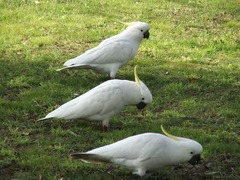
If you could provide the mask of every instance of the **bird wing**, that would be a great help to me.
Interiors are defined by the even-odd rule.
[[[74,153],[73,157],[79,159],[83,159],[89,161],[113,162],[120,161],[133,160],[138,159],[139,161],[143,161],[148,159],[154,157],[156,153],[157,152],[161,151],[161,148],[164,148],[164,141],[162,141],[162,135],[160,134],[150,133],[146,133],[127,138],[109,145],[94,149],[85,153]]]
[[[46,118],[52,117],[70,119],[82,118],[86,118],[87,119],[93,117],[93,119],[96,115],[96,119],[100,118],[101,121],[101,117],[112,111],[116,111],[119,105],[120,104],[116,104],[116,102],[121,102],[121,93],[122,95],[120,88],[116,86],[109,86],[109,83],[103,83],[84,94],[64,104],[52,112],[47,115]]]
[[[87,51],[81,55],[73,59],[67,61],[64,65],[70,67],[85,66],[90,65],[93,67],[98,65],[99,64],[110,64],[116,62],[123,64],[124,64],[134,57],[136,53],[138,48],[138,44],[135,44],[130,41],[123,39],[118,39],[120,40],[108,41],[107,41],[94,48]]]
[[[80,159],[84,161],[85,162],[103,162],[107,163],[110,162],[109,159],[105,158],[95,154],[84,153],[78,152],[80,153],[74,153],[70,154],[70,158],[71,157],[75,159]]]

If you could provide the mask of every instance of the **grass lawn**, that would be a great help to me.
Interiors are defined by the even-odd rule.
[[[76,151],[85,151],[114,142],[132,135],[147,132],[154,132],[161,133],[160,125],[174,135],[194,139],[203,145],[203,160],[196,166],[185,164],[164,168],[152,174],[149,178],[156,179],[189,179],[196,178],[219,179],[240,179],[240,39],[240,11],[239,0],[201,0],[197,1],[179,0],[151,0],[147,1],[119,0],[88,1],[68,0],[37,1],[31,0],[0,0],[0,132],[0,179],[130,179],[137,178],[124,168],[110,164],[86,164],[79,161],[74,161],[69,158],[69,154]],[[129,22],[134,21],[143,21],[150,24],[150,39],[143,41],[136,57],[121,69],[115,76],[120,79],[134,80],[133,73],[133,67],[139,64],[138,71],[139,77],[149,88],[153,95],[153,103],[147,106],[143,112],[139,112],[135,107],[128,107],[110,121],[110,126],[119,128],[104,133],[99,128],[100,124],[83,121],[54,120],[42,123],[34,123],[38,119],[44,117],[47,113],[66,102],[98,85],[106,80],[106,76],[95,73],[89,70],[56,71],[67,60],[76,56],[93,47],[103,40],[122,31],[125,27],[116,20]]]

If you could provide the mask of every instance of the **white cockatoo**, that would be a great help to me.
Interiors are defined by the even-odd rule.
[[[140,176],[144,176],[148,170],[149,171],[158,170],[164,166],[175,165],[181,163],[188,162],[194,165],[200,161],[200,154],[203,149],[201,145],[197,142],[193,140],[186,138],[173,136],[165,131],[161,125],[162,130],[166,135],[155,133],[146,133],[133,136],[127,138],[108,145],[91,150],[87,152],[79,152],[71,154],[70,156],[75,159],[80,159],[85,162],[108,162],[117,164],[122,165],[133,171],[133,174],[136,174]]]
[[[46,120],[52,118],[75,119],[84,119],[94,121],[102,121],[103,125],[108,128],[111,117],[119,113],[128,105],[136,105],[138,109],[142,109],[148,104],[152,102],[152,94],[148,88],[139,78],[136,71],[137,66],[135,66],[134,71],[135,78],[135,82],[126,80],[109,80],[101,84],[82,95],[64,104],[55,110],[51,112],[44,118],[37,120],[40,121]]]
[[[134,58],[138,50],[140,43],[143,38],[147,38],[148,39],[150,35],[149,30],[150,28],[148,24],[144,22],[133,22],[129,23],[123,23],[129,26],[123,31],[117,35],[111,37],[103,41],[97,46],[89,50],[77,57],[69,60],[64,63],[65,68],[58,69],[58,71],[65,69],[76,68],[91,69],[100,73],[105,74],[109,74],[110,78],[114,79],[117,72],[120,67],[121,67],[129,61]]]

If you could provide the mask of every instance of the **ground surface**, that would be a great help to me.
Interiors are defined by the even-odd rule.
[[[161,133],[160,125],[176,136],[188,137],[197,141],[203,145],[203,160],[196,166],[185,164],[165,168],[148,176],[149,179],[240,179],[239,151],[240,143],[240,102],[240,44],[240,14],[239,1],[209,0],[192,1],[182,0],[131,1],[107,0],[98,2],[94,1],[38,1],[16,0],[8,1],[0,0],[0,7],[0,112],[0,175],[2,179],[126,179],[138,178],[124,168],[115,165],[93,164],[87,164],[71,160],[68,155],[76,151],[86,151],[96,147],[108,144],[132,135],[147,132],[154,132]],[[149,40],[144,40],[135,59],[122,68],[117,74],[117,78],[133,80],[133,67],[139,64],[139,78],[145,82],[153,94],[154,100],[143,112],[137,111],[135,107],[129,107],[109,122],[112,128],[109,132],[102,132],[99,128],[99,124],[82,121],[72,121],[56,120],[38,124],[34,122],[60,105],[105,81],[106,77],[88,70],[56,72],[66,60],[76,56],[98,44],[101,40],[116,34],[123,30],[124,26],[116,21],[144,21],[149,23],[151,27]]]

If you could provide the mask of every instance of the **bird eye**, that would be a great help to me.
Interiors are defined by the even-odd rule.
[[[192,152],[190,152],[190,154],[195,154]]]
[[[142,100],[144,100],[144,97],[142,97]]]
[[[141,31],[142,32],[143,32],[142,28]]]

